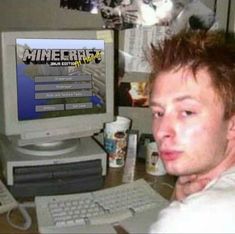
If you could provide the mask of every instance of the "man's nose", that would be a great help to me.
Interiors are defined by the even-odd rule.
[[[175,122],[173,118],[171,117],[164,116],[159,122],[154,130],[155,131],[155,136],[156,136],[158,141],[162,141],[162,140],[174,137],[175,133]]]

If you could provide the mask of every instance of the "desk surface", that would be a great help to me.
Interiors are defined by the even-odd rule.
[[[153,176],[146,173],[145,168],[145,163],[142,161],[137,161],[135,171],[135,179],[143,178],[151,184],[154,189],[158,192],[164,197],[168,199],[170,198],[172,193],[172,189],[170,185],[174,185],[176,179],[172,176],[167,175],[161,176]],[[26,210],[30,211],[29,212],[33,222],[31,228],[26,231],[21,231],[10,226],[7,221],[6,216],[6,214],[1,214],[0,217],[0,234],[14,234],[18,233],[33,234],[38,234],[37,226],[36,213],[34,208],[31,208]],[[121,184],[122,183],[122,179],[123,173],[124,168],[109,168],[109,169],[105,178],[104,187],[106,188],[116,186]],[[17,211],[13,211],[11,216],[13,221],[17,223],[22,222],[22,218]],[[121,230],[120,233],[124,233]]]

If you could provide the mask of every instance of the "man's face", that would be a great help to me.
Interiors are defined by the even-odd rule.
[[[155,81],[153,85],[153,90],[150,103],[153,114],[153,133],[159,148],[161,157],[164,162],[167,172],[171,174],[178,175],[203,174],[208,172],[219,165],[225,157],[224,154],[227,144],[227,139],[228,121],[224,121],[224,106],[214,91],[211,83],[211,79],[206,69],[198,71],[195,80],[191,71],[185,68],[179,70],[160,73]]]

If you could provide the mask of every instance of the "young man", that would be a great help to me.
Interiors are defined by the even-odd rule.
[[[235,233],[235,45],[227,43],[223,34],[219,32],[184,32],[163,41],[159,46],[153,47],[152,56],[153,73],[150,82],[150,104],[153,115],[153,133],[159,148],[161,157],[168,173],[178,177],[175,189],[175,200],[165,209],[161,212],[156,222],[150,228],[150,233]]]

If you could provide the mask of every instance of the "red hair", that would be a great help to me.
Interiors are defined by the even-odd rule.
[[[221,99],[225,106],[225,117],[226,119],[232,116],[235,112],[235,42],[229,43],[225,34],[226,33],[215,31],[198,31],[196,32],[189,31],[185,32],[182,32],[171,37],[165,39],[157,45],[151,47],[150,60],[152,67],[152,71],[149,82],[151,95],[152,84],[160,72],[168,71],[185,67],[191,69],[195,77],[198,70],[206,68],[211,78],[212,84],[217,94]]]

